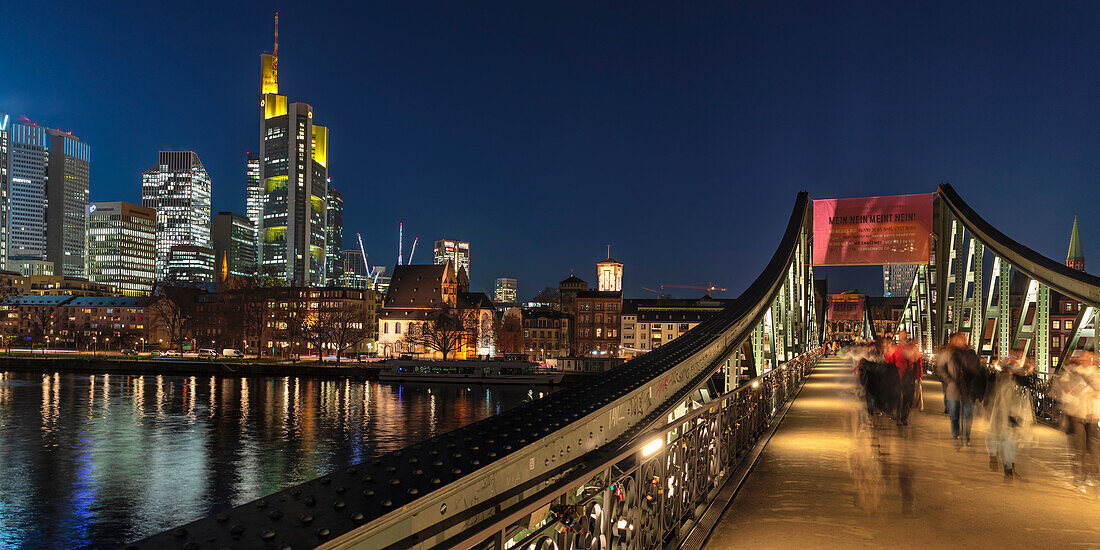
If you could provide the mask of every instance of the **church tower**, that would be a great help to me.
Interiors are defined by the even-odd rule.
[[[1078,226],[1077,219],[1075,215],[1070,242],[1066,260],[1066,265],[1072,268],[1080,271],[1084,271],[1084,258]]]

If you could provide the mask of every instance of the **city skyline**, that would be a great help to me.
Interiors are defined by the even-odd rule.
[[[752,230],[775,234],[788,204],[796,189],[811,188],[818,198],[928,189],[949,180],[1010,235],[1052,257],[1063,253],[1068,217],[1079,213],[1086,253],[1100,224],[1079,208],[1095,200],[1097,134],[1085,121],[1094,119],[1097,77],[1075,69],[1096,54],[1094,43],[1079,40],[1097,17],[1095,6],[1033,14],[1009,7],[986,14],[959,8],[909,8],[871,22],[846,16],[876,8],[809,8],[806,22],[781,13],[732,7],[700,15],[652,8],[633,15],[630,24],[645,29],[667,20],[654,45],[639,43],[619,28],[601,38],[592,27],[619,14],[591,7],[587,24],[531,8],[502,8],[477,14],[440,6],[440,19],[399,8],[360,7],[369,32],[351,33],[345,20],[277,5],[282,14],[283,67],[290,67],[289,94],[319,108],[333,133],[334,178],[346,198],[345,237],[361,231],[372,264],[394,266],[397,221],[404,221],[411,236],[459,235],[479,248],[474,288],[489,291],[495,278],[508,273],[533,292],[575,272],[588,281],[605,242],[612,242],[630,272],[623,282],[627,295],[643,295],[641,285],[719,283],[735,297],[767,259],[773,244],[762,239],[728,245],[728,235]],[[270,47],[272,6],[259,4],[189,12],[182,19],[214,26],[207,45],[185,35],[154,39],[140,24],[172,10],[156,6],[120,18],[134,39],[148,43],[148,53],[125,52],[62,20],[62,30],[89,42],[89,51],[59,58],[51,45],[0,61],[0,73],[11,86],[0,95],[0,110],[73,132],[93,148],[91,201],[137,201],[144,161],[158,150],[195,150],[215,181],[214,209],[245,213],[245,151],[255,151],[255,55]],[[188,75],[166,89],[147,73],[121,74],[113,65],[130,66],[142,55],[178,56]],[[675,232],[636,223],[656,197],[675,217]],[[767,50],[737,50],[748,37],[769,33],[793,36]],[[577,90],[532,88],[541,75],[567,72]],[[938,41],[897,30],[952,17],[957,24],[935,29]],[[1022,195],[1048,223],[1036,228],[1012,213]],[[109,91],[141,98],[103,119]],[[403,54],[383,48],[403,32],[425,41]],[[109,70],[82,89],[58,84],[106,65]],[[971,37],[965,32],[990,15],[1002,30]],[[819,65],[794,82],[785,70],[811,59]],[[835,57],[815,56],[808,46],[816,40],[836,45]],[[209,119],[192,122],[172,112],[209,107]],[[881,51],[883,56],[847,60],[842,52]],[[26,23],[42,16],[30,6],[13,18]],[[475,68],[489,65],[501,69],[482,83]],[[60,62],[81,65],[76,75],[52,70]],[[864,282],[840,286],[871,288],[881,275],[872,271]],[[1033,98],[1036,87],[1053,79],[1063,84]],[[349,75],[332,72],[350,61],[363,64]],[[532,19],[551,14],[546,28],[529,29]],[[1048,126],[1061,128],[1055,139],[1032,130]],[[120,15],[107,10],[88,14],[95,21]],[[487,28],[501,31],[492,41],[474,31]],[[310,66],[318,48],[333,55]],[[319,25],[332,28],[323,37],[306,30]],[[46,70],[19,71],[27,63],[42,63]],[[1005,51],[987,54],[981,45],[991,42]],[[759,208],[728,209],[749,199]],[[785,113],[794,100],[803,101],[797,113]],[[1061,183],[1073,193],[1046,192]],[[601,213],[581,230],[577,221]],[[420,198],[440,194],[449,202]]]

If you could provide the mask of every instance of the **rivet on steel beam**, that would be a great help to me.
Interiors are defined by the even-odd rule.
[[[363,514],[361,513],[356,513],[351,516],[351,520],[355,523],[362,523],[365,519]]]
[[[239,535],[243,533],[244,531],[244,527],[240,525],[235,525],[230,529],[230,533],[234,535]]]
[[[310,524],[313,520],[314,519],[312,515],[311,515],[305,514],[307,515],[302,515],[299,519],[299,521],[303,524]]]
[[[411,488],[406,491],[408,495],[416,495],[418,494],[418,490],[415,488]]]
[[[215,516],[215,520],[220,523],[220,522],[224,522],[228,520],[230,517],[227,513],[221,512],[223,513],[220,513]]]
[[[269,518],[276,521],[280,519],[284,515],[282,511],[278,510],[273,510],[273,511],[269,513]]]
[[[327,538],[330,534],[330,530],[326,528],[321,528],[316,531],[316,536],[319,538],[323,539]]]
[[[172,531],[172,535],[176,537],[183,537],[187,535],[187,530],[183,528],[178,528]]]
[[[268,530],[263,532],[260,536],[262,540],[269,541],[273,540],[277,534],[272,530]]]
[[[335,501],[333,505],[334,509],[339,510],[343,510],[346,506],[346,504],[342,501]]]

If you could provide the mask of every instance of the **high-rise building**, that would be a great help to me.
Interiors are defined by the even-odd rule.
[[[453,263],[456,274],[461,269],[465,270],[467,276],[469,276],[470,270],[470,242],[445,239],[440,239],[435,242],[434,249],[434,264],[439,265],[444,263],[449,260]]]
[[[256,251],[254,239],[255,232],[249,219],[236,213],[222,211],[212,217],[211,224],[211,238],[216,260],[215,267],[216,275],[222,279],[229,277],[250,277],[255,275],[257,266],[256,259]]]
[[[622,288],[623,264],[612,258],[610,256],[597,264],[597,277],[598,285],[597,290],[603,292],[621,292]]]
[[[900,264],[885,264],[883,268],[884,296],[889,297],[908,296],[918,269],[918,265]]]
[[[213,282],[215,278],[215,268],[216,258],[214,250],[208,247],[188,245],[176,245],[170,249],[168,259],[166,263],[166,279],[175,284],[199,284]]]
[[[342,222],[343,206],[343,195],[336,189],[329,187],[328,202],[326,237],[327,250],[326,267],[329,284],[336,284],[343,274],[343,262],[341,256],[341,251],[343,247],[343,226]]]
[[[155,280],[155,242],[156,210],[121,201],[91,203],[88,208],[87,264],[89,281],[110,284],[125,296],[136,296],[147,295],[152,291]]]
[[[263,211],[264,190],[260,178],[260,162],[257,154],[249,152],[246,156],[246,215],[254,230],[254,248],[258,255],[261,242],[260,237],[260,230]]]
[[[1076,270],[1084,271],[1084,256],[1078,226],[1077,219],[1075,215],[1071,233],[1071,237],[1066,260],[1066,265]]]
[[[338,267],[339,277],[334,286],[349,288],[364,289],[369,288],[372,282],[367,275],[367,266],[360,250],[355,249],[353,250],[343,250],[338,256]]]
[[[81,278],[86,275],[85,260],[90,154],[88,145],[69,133],[29,124],[12,124],[7,132],[6,164],[7,168],[7,205],[5,234],[7,242],[6,258],[53,261],[57,274]]]
[[[498,303],[513,303],[517,302],[518,294],[518,287],[517,280],[513,278],[497,278],[495,282],[494,297],[494,301]]]
[[[142,173],[142,206],[156,210],[157,215],[156,232],[156,279],[162,281],[167,275],[167,266],[171,249],[182,245],[209,248],[211,244],[210,233],[211,205],[211,179],[197,154],[192,151],[160,151],[158,163]]]
[[[9,131],[11,123],[11,116],[0,112],[0,270],[10,269],[7,264],[8,240],[8,220],[10,204],[9,171],[10,140]]]
[[[314,124],[314,114],[311,106],[302,102],[288,103],[287,97],[278,94],[278,48],[277,31],[274,53],[261,55],[261,109],[260,180],[264,188],[263,214],[261,224],[260,270],[262,274],[295,286],[316,286],[325,284],[325,269],[328,189],[327,184],[328,131],[326,127]]]

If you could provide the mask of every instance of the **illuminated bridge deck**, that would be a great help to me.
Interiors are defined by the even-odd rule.
[[[889,419],[879,418],[873,429],[859,429],[855,382],[846,361],[830,358],[820,362],[706,544],[708,550],[755,548],[1087,548],[1100,548],[1100,500],[1073,490],[1066,436],[1054,428],[1036,425],[1031,444],[1022,452],[1017,466],[1023,479],[1005,484],[1002,471],[991,472],[984,442],[986,430],[980,409],[976,408],[971,447],[955,452],[938,381],[925,382],[925,411],[914,411],[908,428],[901,430]]]

